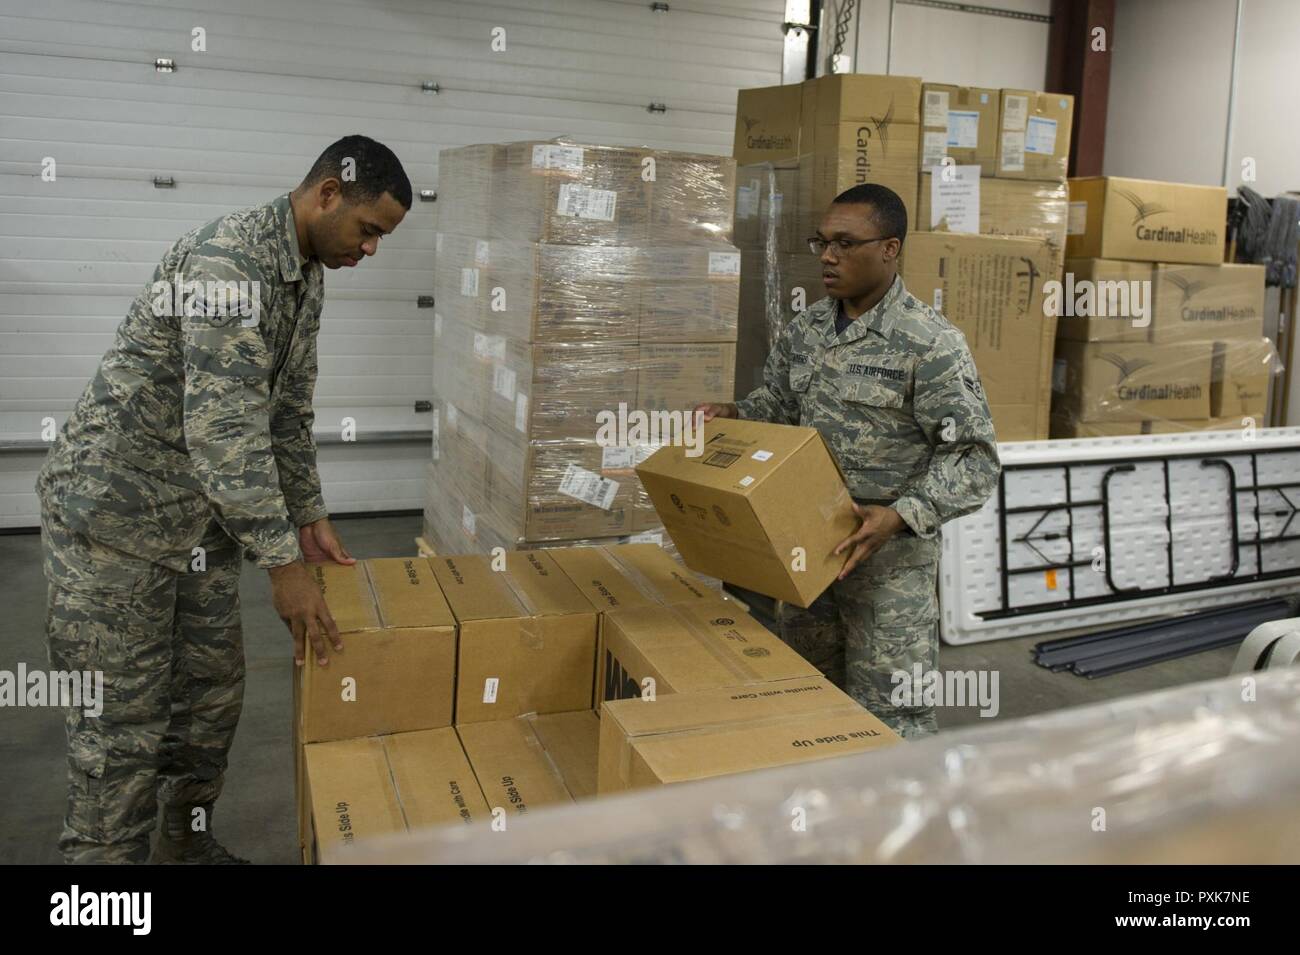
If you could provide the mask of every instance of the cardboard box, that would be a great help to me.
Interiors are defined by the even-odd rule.
[[[736,355],[735,343],[709,343],[641,344],[639,354],[638,389],[636,408],[643,411],[662,410],[688,412],[700,401],[725,401],[733,393]]]
[[[1268,339],[1257,338],[1250,340],[1215,342],[1211,388],[1211,415],[1231,419],[1234,427],[1239,426],[1242,418],[1254,418],[1260,426],[1264,425],[1274,371],[1278,364],[1274,347]]]
[[[604,619],[603,685],[596,696],[601,701],[688,692],[720,686],[736,686],[820,675],[818,670],[755,619],[739,610],[735,603],[711,600],[666,606],[631,607],[606,613]]]
[[[737,346],[734,398],[743,398],[763,384],[763,372],[772,342],[784,327],[826,295],[819,259],[804,248],[800,254],[779,253],[770,257],[759,251],[742,251],[739,323]]]
[[[827,445],[815,429],[740,420],[716,419],[704,424],[704,450],[701,456],[688,457],[683,446],[665,446],[635,469],[686,564],[697,571],[806,608],[832,582],[843,566],[843,557],[830,556],[834,547],[858,527],[844,479]]]
[[[598,721],[593,711],[589,710],[458,725],[457,730],[482,792],[492,810],[503,809],[508,817],[522,815],[541,806],[568,802],[595,794],[595,774],[598,737]]]
[[[921,131],[921,167],[924,171],[950,157],[956,165],[980,165],[982,176],[994,176],[996,165],[1001,96],[997,89],[967,87],[936,83],[924,83],[922,87]]]
[[[921,80],[915,77],[854,74],[824,76],[806,83],[802,111],[816,117],[811,178],[799,202],[806,215],[803,226],[811,236],[825,210],[837,195],[857,184],[872,182],[887,186],[897,193],[906,207],[909,223],[915,220],[915,201],[920,165],[920,114]],[[809,152],[804,143],[801,151]]]
[[[459,822],[466,824],[484,821],[490,817],[488,806],[454,729],[449,728],[313,744],[305,746],[306,777],[316,853],[323,865],[345,861],[348,846],[367,838]]]
[[[937,309],[964,334],[978,370],[999,441],[1046,439],[1051,400],[1051,367],[1056,319],[1044,313],[1044,287],[1051,261],[1051,249],[1039,240],[943,233],[918,232],[908,237],[900,271],[910,293]]]
[[[1118,422],[1083,422],[1060,416],[1052,416],[1052,439],[1067,439],[1097,437],[1108,437],[1184,433],[1217,430],[1240,430],[1242,424],[1237,418],[1170,419]]]
[[[726,687],[658,697],[654,702],[632,699],[603,703],[601,716],[598,788],[600,795],[864,752],[901,742],[886,725],[820,676],[742,687]]]
[[[512,551],[495,556],[475,555],[430,558],[430,563],[460,626],[455,721],[458,725],[481,721],[507,719],[527,713],[547,713],[586,709],[592,707],[597,615],[549,555],[543,552]]]
[[[309,651],[308,663],[296,671],[300,687],[297,717],[302,743],[308,743],[451,726],[454,690],[457,635],[455,619],[426,560],[418,558],[371,559],[349,566],[326,563],[309,565],[340,631],[345,648],[342,654],[332,653],[329,667],[318,667]],[[352,680],[350,690],[340,682]]]
[[[1073,97],[1067,94],[1002,89],[1001,97],[996,176],[1003,178],[1060,181],[1066,180],[1070,148],[1073,106]]]
[[[1047,308],[1058,312],[1056,336],[1061,340],[1088,342],[1144,342],[1149,339],[1155,315],[1155,295],[1154,268],[1150,263],[1097,259],[1068,259],[1058,293],[1048,295]]]
[[[1056,344],[1056,357],[1053,372],[1053,414],[1073,420],[1100,422],[1142,421],[1148,419],[1189,419],[1210,417],[1211,345],[1194,343],[1163,345],[1144,343],[1082,343],[1061,341]]]
[[[738,90],[733,156],[739,166],[757,163],[798,158],[801,154],[801,107],[803,92],[802,83],[779,86]]]
[[[1067,219],[1069,207],[1067,189],[1064,183],[981,178],[978,182],[978,234],[1041,239],[1048,242],[1054,253],[1049,278],[1058,276],[1065,257]],[[938,208],[933,199],[933,174],[922,173],[920,183],[919,216],[916,231],[966,231],[955,229],[944,215],[936,215],[934,210]]]
[[[1163,264],[1155,265],[1155,314],[1151,330],[1152,340],[1160,343],[1223,340],[1254,341],[1263,335],[1265,287],[1264,266],[1249,264],[1197,265]]]
[[[743,250],[764,250],[770,241],[777,250],[791,252],[806,252],[808,235],[799,229],[798,206],[799,162],[793,158],[778,162],[753,164],[739,167],[737,173],[735,220],[735,244]]]
[[[1069,183],[1070,206],[1066,255],[1071,258],[1102,258],[1188,264],[1221,264],[1224,254],[1227,197],[1225,188],[1114,177],[1070,178]]]

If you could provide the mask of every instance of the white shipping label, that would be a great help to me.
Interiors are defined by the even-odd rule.
[[[584,160],[583,148],[578,146],[551,144],[533,146],[532,167],[536,169],[558,169],[570,172],[582,172]]]
[[[479,272],[477,268],[462,268],[461,273],[461,295],[469,297],[476,297],[478,294],[478,286]]]
[[[708,274],[713,275],[740,276],[740,252],[714,252],[710,251],[709,255]]]
[[[560,188],[556,212],[561,215],[612,222],[615,216],[616,192],[609,190],[601,190],[574,183],[563,183]]]
[[[1056,120],[1042,117],[1030,117],[1024,141],[1024,151],[1031,154],[1052,155],[1055,151],[1058,125]]]
[[[497,363],[494,367],[494,391],[508,401],[514,401],[517,376],[515,371]]]
[[[1025,134],[1021,132],[1003,131],[1002,136],[1002,143],[1000,165],[1000,171],[1019,172],[1024,171],[1024,156]]]
[[[1087,209],[1087,201],[1071,201],[1069,207],[1067,226],[1067,235],[1083,235],[1086,231]]]
[[[761,462],[765,462],[773,457],[773,452],[766,450],[758,450],[751,455],[752,459]]]
[[[1020,95],[1005,95],[1003,99],[1003,118],[1002,129],[1008,131],[1025,131],[1028,115],[1028,97]]]
[[[515,426],[518,431],[527,433],[528,408],[528,397],[521,392],[516,394],[515,403]]]
[[[490,260],[490,243],[486,240],[476,240],[475,260],[476,265],[482,267],[488,265]]]
[[[741,219],[751,219],[757,215],[759,203],[759,189],[757,180],[753,180],[752,185],[738,186],[736,190],[736,218]]]
[[[627,543],[653,543],[662,547],[663,543],[663,533],[660,531],[648,531],[630,535],[627,539]]]
[[[443,320],[441,315],[435,312],[434,319],[434,334],[435,338],[441,337]]]
[[[937,311],[942,312],[943,306],[943,291],[942,287],[934,288],[932,307]]]
[[[499,681],[499,678],[487,678],[485,682],[482,702],[486,704],[493,704],[497,701]]]
[[[636,448],[629,446],[602,447],[602,456],[601,467],[602,471],[609,470],[625,470],[633,468]]]
[[[945,168],[937,166],[931,170],[931,228],[946,220],[948,231],[975,234],[979,233],[980,187],[980,165],[959,165]]]
[[[930,127],[946,128],[949,121],[949,95],[947,91],[930,90],[925,92],[924,97],[923,126]]]
[[[747,487],[754,483],[755,478],[751,476],[746,476],[739,481],[740,486]]]
[[[617,482],[605,478],[591,471],[569,463],[558,489],[560,493],[574,498],[605,510],[610,510],[619,486]]]
[[[948,118],[947,145],[956,148],[974,149],[978,147],[979,113],[974,111],[949,111]]]
[[[476,532],[476,517],[472,511],[464,505],[462,505],[462,527],[470,536],[474,536]]]
[[[947,155],[947,147],[948,133],[939,131],[926,131],[923,135],[922,169],[927,169],[940,164]]]

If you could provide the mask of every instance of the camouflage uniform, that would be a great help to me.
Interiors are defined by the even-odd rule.
[[[905,737],[937,731],[934,708],[894,706],[894,671],[937,668],[937,573],[941,523],[980,508],[996,486],[1000,465],[989,409],[964,336],[942,316],[907,292],[899,276],[883,300],[837,335],[835,324],[838,301],[829,297],[816,303],[785,327],[768,358],[762,386],[736,404],[742,417],[818,428],[836,454],[855,501],[894,507],[906,527],[805,610],[786,606],[781,619],[782,638],[864,706]]]
[[[325,517],[312,434],[317,332],[323,299],[323,266],[302,257],[289,196],[226,216],[185,235],[171,247],[117,330],[116,339],[50,451],[38,479],[48,594],[47,635],[52,668],[103,671],[105,703],[98,719],[68,711],[69,803],[60,845],[68,861],[144,861],[159,799],[171,807],[211,803],[218,794],[241,707],[244,669],[237,586],[243,557],[267,569],[301,558],[297,528]],[[210,281],[258,283],[254,316],[219,308]],[[175,295],[177,281],[204,283],[195,298]]]

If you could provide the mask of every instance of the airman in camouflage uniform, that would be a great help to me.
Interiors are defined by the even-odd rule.
[[[351,265],[377,250],[378,236],[394,228],[410,204],[410,185],[391,151],[365,137],[348,137],[329,148],[298,189],[261,206],[228,215],[186,234],[169,249],[117,331],[116,338],[52,448],[38,479],[48,594],[47,637],[52,668],[104,672],[104,708],[97,719],[71,708],[67,714],[70,794],[60,847],[69,862],[138,862],[147,859],[159,801],[165,809],[159,861],[238,861],[210,838],[210,819],[241,710],[244,668],[238,585],[242,557],[271,572],[278,611],[294,633],[300,659],[309,629],[320,660],[319,630],[338,636],[302,559],[351,560],[330,527],[316,467],[312,406],[325,266]],[[388,171],[377,201],[360,187],[350,199],[336,172],[342,154],[355,158],[357,177]]]
[[[835,201],[818,237],[829,296],[808,308],[782,331],[766,362],[763,385],[735,405],[702,405],[707,416],[733,416],[817,428],[836,454],[864,525],[843,547],[850,553],[844,573],[806,610],[786,605],[781,618],[782,637],[838,686],[906,738],[938,731],[933,707],[894,704],[901,671],[911,684],[916,663],[925,671],[937,669],[937,573],[942,523],[980,508],[996,486],[1000,466],[990,413],[963,333],[907,291],[893,261],[907,228],[901,201],[886,188],[857,187]],[[869,285],[888,290],[863,312],[851,318],[845,305],[861,298],[863,272]],[[894,216],[872,214],[894,205]],[[866,267],[854,257],[877,256]]]

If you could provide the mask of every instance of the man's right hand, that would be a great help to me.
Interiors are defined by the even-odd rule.
[[[693,415],[703,415],[702,420],[706,422],[716,418],[739,418],[737,406],[733,403],[711,403],[705,402],[694,406]]]
[[[273,592],[273,603],[276,611],[293,636],[295,665],[302,666],[305,662],[307,640],[311,643],[318,665],[327,666],[326,638],[335,651],[342,652],[343,646],[337,626],[330,613],[320,589],[302,560],[269,569]]]

